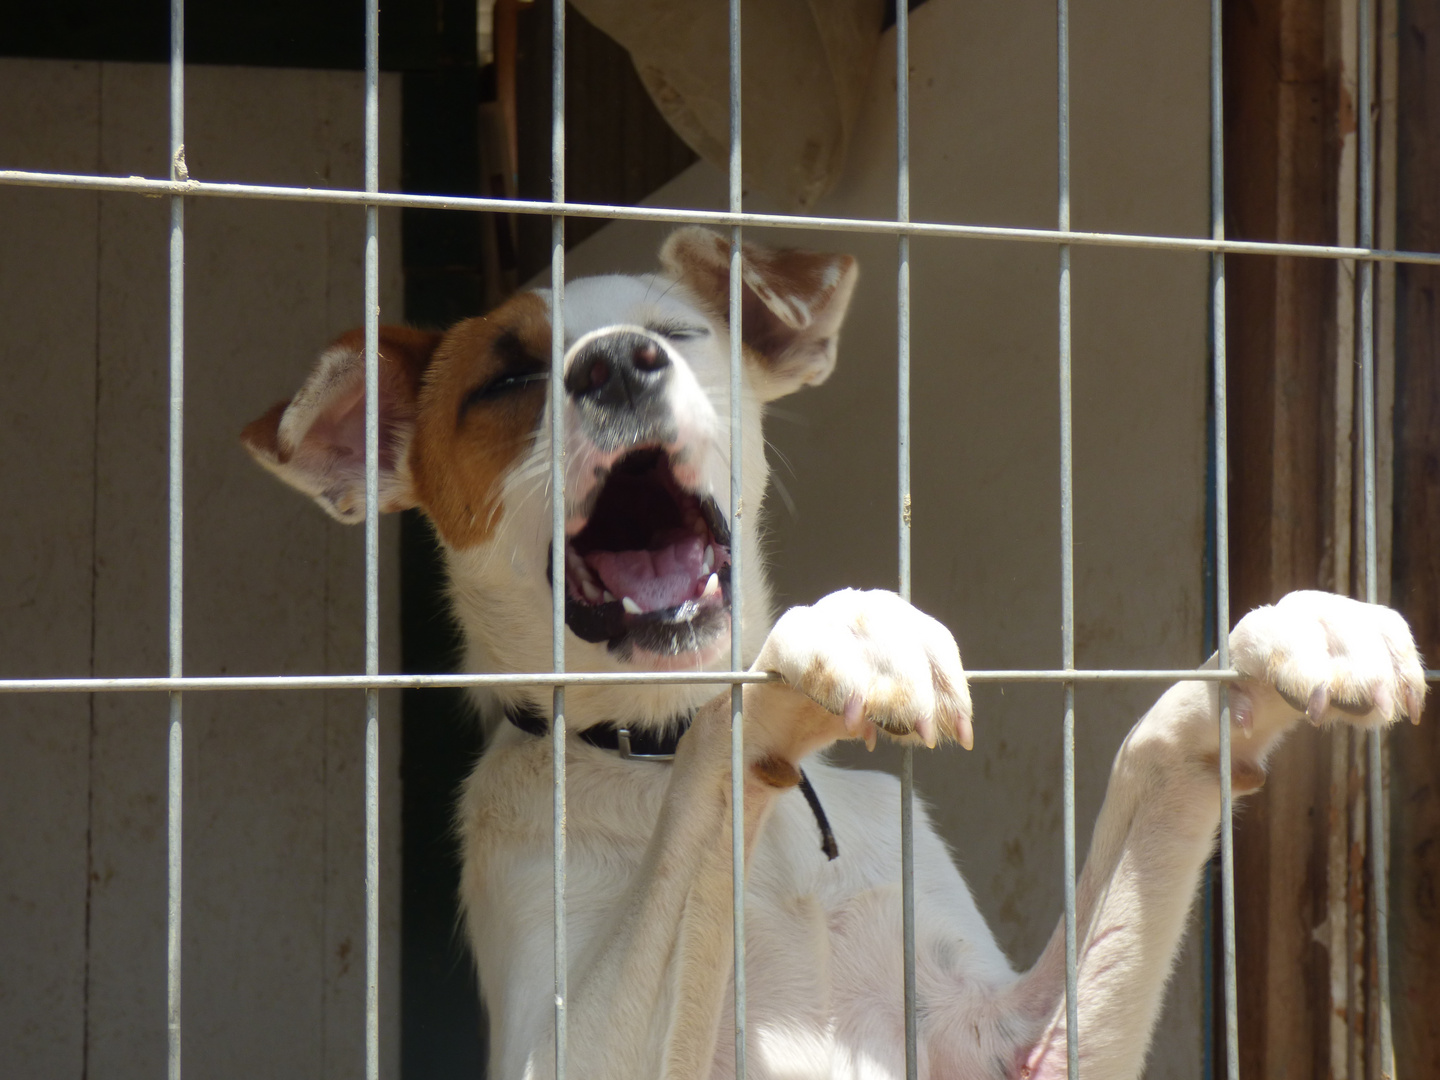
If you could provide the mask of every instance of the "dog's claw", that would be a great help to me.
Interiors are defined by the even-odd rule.
[[[863,738],[868,752],[873,752],[877,743],[878,735],[878,731],[875,725],[871,722],[865,721],[865,726]]]
[[[1322,685],[1317,687],[1311,692],[1305,708],[1305,714],[1312,725],[1318,728],[1322,725],[1323,719],[1329,704],[1329,692],[1326,686]]]
[[[863,713],[864,697],[857,691],[851,693],[844,704],[843,715],[845,726],[848,733],[854,736],[860,734]]]
[[[961,746],[967,751],[973,750],[974,742],[973,724],[969,716],[962,714],[958,717],[956,728],[957,738]]]
[[[1375,711],[1382,717],[1388,720],[1394,719],[1396,715],[1394,697],[1389,687],[1383,683],[1377,683],[1374,688],[1372,697]]]
[[[922,741],[927,748],[933,749],[937,743],[936,723],[933,717],[928,715],[919,717],[916,724],[916,730]]]

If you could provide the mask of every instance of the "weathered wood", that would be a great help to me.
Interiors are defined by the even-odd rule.
[[[1228,363],[1232,618],[1297,588],[1334,585],[1335,522],[1349,515],[1336,505],[1335,265],[1321,261],[1234,257],[1228,261]],[[1236,827],[1237,929],[1242,1076],[1323,1077],[1329,1065],[1330,954],[1317,933],[1327,919],[1328,820],[1344,823],[1343,807],[1331,807],[1332,751],[1329,738],[1294,739],[1278,753],[1266,787],[1240,814]],[[1225,32],[1227,229],[1235,237],[1330,244],[1336,240],[1337,74],[1333,11],[1323,0],[1256,0],[1227,6]]]
[[[1440,1075],[1440,710],[1434,688],[1422,726],[1397,729],[1391,740],[1392,978],[1397,1072],[1403,1080]],[[1409,619],[1429,665],[1440,663],[1440,273],[1433,268],[1403,267],[1397,275],[1396,495],[1393,600]],[[1440,12],[1440,0],[1410,0],[1400,6],[1399,48],[1398,243],[1409,248],[1440,251]]]

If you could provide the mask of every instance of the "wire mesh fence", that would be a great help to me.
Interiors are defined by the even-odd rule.
[[[566,765],[565,689],[575,686],[710,683],[731,688],[735,1060],[737,1076],[745,1076],[746,1039],[743,686],[771,678],[744,670],[742,591],[742,379],[742,337],[730,335],[730,508],[732,615],[730,671],[633,674],[566,673],[564,590],[553,588],[551,671],[495,674],[397,675],[380,673],[379,488],[379,210],[412,207],[550,216],[552,339],[549,394],[551,536],[564,535],[564,386],[565,220],[570,217],[714,225],[729,231],[731,326],[742,320],[742,230],[752,226],[893,234],[898,247],[896,552],[898,593],[908,600],[911,592],[911,239],[1048,244],[1057,249],[1060,515],[1061,666],[1054,669],[970,671],[970,682],[1055,682],[1062,686],[1065,978],[1069,1077],[1078,1077],[1081,1039],[1076,988],[1075,686],[1081,683],[1197,679],[1221,683],[1220,761],[1229,761],[1230,716],[1224,686],[1232,679],[1225,633],[1219,633],[1217,669],[1077,669],[1075,651],[1071,254],[1076,245],[1209,253],[1210,360],[1213,373],[1215,623],[1229,627],[1225,371],[1225,259],[1230,253],[1356,261],[1359,277],[1356,345],[1361,367],[1364,597],[1376,601],[1375,264],[1440,265],[1438,253],[1376,249],[1374,242],[1373,124],[1359,124],[1359,244],[1354,246],[1237,241],[1225,237],[1220,1],[1210,2],[1210,235],[1195,237],[1080,231],[1071,228],[1069,0],[1057,1],[1058,174],[1055,229],[912,220],[910,203],[909,16],[904,3],[896,9],[896,210],[894,220],[751,213],[744,210],[741,144],[741,3],[729,0],[729,138],[728,209],[710,211],[566,202],[565,177],[565,3],[553,0],[551,186],[550,201],[415,195],[379,190],[379,4],[365,2],[364,189],[353,191],[210,182],[191,179],[185,162],[184,1],[171,0],[169,179],[0,170],[0,184],[169,197],[169,667],[167,677],[4,679],[0,693],[162,692],[169,694],[167,975],[169,1077],[180,1080],[183,1030],[181,968],[184,693],[356,688],[365,690],[365,773],[366,1077],[378,1080],[380,1065],[379,691],[388,687],[552,687],[555,1073],[564,1078],[567,1066]],[[365,669],[363,674],[223,677],[183,674],[185,208],[187,199],[259,199],[365,207]],[[901,815],[905,1031],[907,1077],[918,1071],[914,893],[913,749],[906,747],[901,760]],[[1230,770],[1221,768],[1221,908],[1225,1049],[1229,1077],[1239,1076]],[[1368,847],[1375,901],[1382,1072],[1393,1076],[1383,843]],[[1368,0],[1359,0],[1359,117],[1371,117],[1371,13]],[[1372,835],[1383,835],[1385,809],[1379,732],[1371,732],[1368,782]],[[552,544],[552,579],[564,581],[564,544]]]

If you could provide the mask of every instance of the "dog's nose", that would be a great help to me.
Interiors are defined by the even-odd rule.
[[[670,365],[667,355],[656,341],[636,333],[618,332],[595,338],[574,358],[565,380],[567,390],[573,398],[604,406],[630,406],[662,382]]]

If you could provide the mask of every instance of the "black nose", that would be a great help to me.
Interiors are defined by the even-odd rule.
[[[654,340],[636,333],[618,332],[595,338],[575,357],[565,378],[566,389],[572,397],[604,407],[632,406],[663,383],[670,362],[664,350]]]

